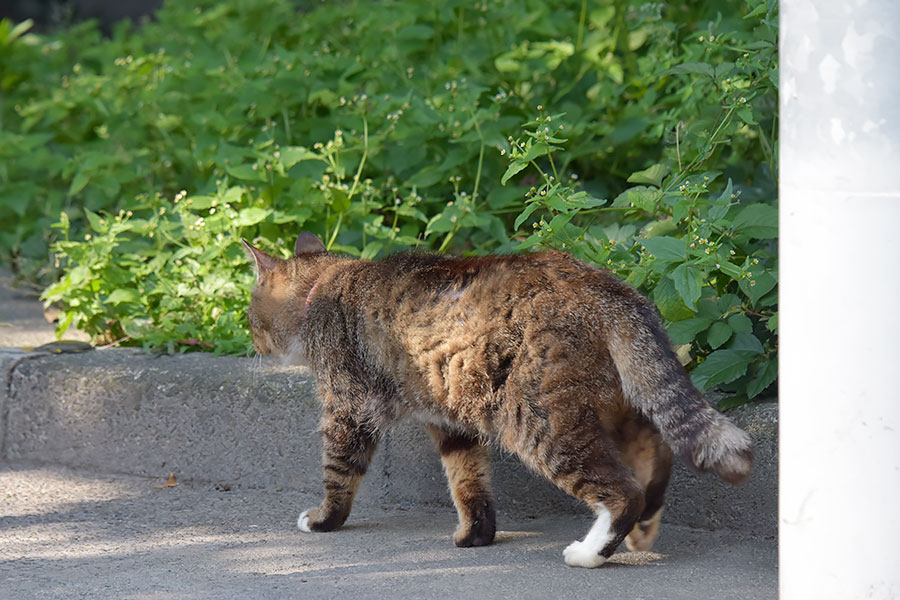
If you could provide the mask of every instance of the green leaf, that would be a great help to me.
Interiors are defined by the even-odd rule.
[[[777,379],[778,373],[778,363],[777,359],[769,358],[758,372],[757,376],[747,385],[747,394],[751,399],[757,396],[767,388]]]
[[[428,187],[432,186],[438,182],[445,179],[445,171],[437,165],[427,165],[409,178],[408,181],[409,185],[419,187]]]
[[[753,328],[752,321],[745,314],[735,314],[728,318],[728,324],[735,333],[751,333]]]
[[[733,334],[732,328],[726,323],[721,321],[717,321],[712,325],[707,334],[707,342],[713,349],[717,349],[729,340]]]
[[[225,169],[228,174],[238,179],[250,181],[265,181],[266,177],[265,173],[260,169],[256,163],[235,165],[226,164]]]
[[[739,350],[726,349],[717,350],[712,353],[691,372],[691,379],[694,384],[701,392],[717,385],[731,382],[745,374],[749,366],[757,354]]]
[[[741,305],[741,299],[737,294],[726,293],[719,298],[717,303],[720,314],[724,314],[732,308]]]
[[[68,330],[72,325],[75,315],[75,311],[64,311],[60,314],[58,323],[55,331],[58,338],[61,338]]]
[[[538,142],[533,145],[526,153],[523,157],[518,158],[517,160],[527,163],[538,157],[549,153],[554,147],[542,142]]]
[[[739,279],[739,288],[749,297],[754,305],[765,295],[774,288],[777,282],[773,275],[767,271],[751,271],[752,275],[750,277]]]
[[[21,189],[13,191],[12,192],[8,189],[0,192],[0,209],[8,209],[15,213],[18,217],[24,216],[28,208],[32,205],[33,199],[29,194],[24,193]],[[37,192],[40,193],[40,187]]]
[[[434,29],[430,26],[422,24],[415,24],[403,28],[398,31],[396,35],[398,40],[428,40],[434,37]]]
[[[526,208],[516,217],[514,224],[514,230],[518,230],[524,221],[541,206],[538,202],[534,202],[526,206]]]
[[[316,153],[300,146],[289,146],[280,150],[280,155],[279,159],[282,165],[287,169],[302,161],[309,160],[321,160],[321,157]]]
[[[687,252],[684,240],[679,239],[668,236],[660,236],[640,241],[640,243],[658,260],[666,262],[680,262],[687,260]]]
[[[82,191],[90,181],[90,176],[83,171],[79,171],[75,176],[67,192],[70,197]]]
[[[509,52],[501,55],[494,59],[494,64],[495,68],[502,73],[514,73],[520,70],[521,62],[515,58],[515,52]]]
[[[156,329],[151,318],[141,317],[132,318],[128,317],[124,317],[119,321],[125,334],[135,339],[140,339]]]
[[[415,219],[424,223],[428,223],[428,217],[420,210],[412,206],[405,204],[401,204],[395,209],[397,214]]]
[[[459,209],[455,206],[444,210],[445,211],[434,216],[427,225],[425,233],[426,237],[433,233],[447,232],[452,231],[457,228],[457,221],[459,217]]]
[[[566,203],[570,208],[585,209],[598,207],[606,204],[607,200],[605,199],[593,197],[586,192],[581,191],[570,195],[565,200]]]
[[[369,260],[373,259],[384,246],[384,243],[379,241],[372,241],[367,244],[363,250],[360,257],[364,260]]]
[[[721,263],[720,263],[718,267],[720,271],[724,273],[733,279],[740,279],[743,275],[742,270],[737,266],[732,263],[726,261]]]
[[[670,234],[677,231],[677,226],[673,218],[669,217],[664,219],[651,222],[642,228],[641,233],[641,237],[646,238],[651,238]]]
[[[697,74],[706,75],[712,78],[715,77],[713,67],[708,63],[686,62],[675,66],[665,71],[662,75],[671,74]]]
[[[668,278],[662,278],[653,289],[652,296],[657,307],[664,318],[674,322],[683,320],[692,317],[694,312],[685,305],[672,280]]]
[[[711,220],[715,221],[724,218],[731,206],[732,201],[733,187],[731,178],[730,177],[723,192],[712,204],[708,210],[708,215]]]
[[[732,226],[735,231],[756,239],[769,239],[778,237],[778,209],[770,205],[761,203],[746,205],[735,217]]]
[[[737,110],[737,114],[744,123],[751,125],[757,125],[758,123],[750,107],[745,107]]]
[[[668,174],[670,170],[668,166],[661,164],[656,164],[646,169],[633,173],[628,177],[627,181],[631,183],[644,184],[652,185],[658,188],[661,186],[662,181]]]
[[[617,207],[635,207],[650,212],[655,212],[657,203],[661,196],[660,190],[644,186],[637,186],[624,191],[618,195],[613,202],[612,206]]]
[[[681,264],[671,273],[668,276],[674,281],[676,289],[687,307],[693,311],[697,310],[697,302],[701,295],[701,290],[704,280],[702,271],[693,265],[685,264]]]
[[[351,202],[347,192],[337,187],[330,188],[332,197],[331,208],[335,211],[340,213],[349,210]]]
[[[712,320],[706,318],[697,316],[695,317],[671,323],[667,327],[668,334],[673,344],[687,344],[693,342],[697,334],[708,329]]]
[[[494,187],[487,197],[487,202],[490,207],[495,210],[503,208],[510,208],[520,206],[525,192],[522,188],[512,187]]]
[[[10,30],[8,30],[9,21],[7,19],[3,19],[3,27],[5,35],[0,38],[0,45],[5,46],[9,45],[32,27],[34,23],[32,19],[27,19],[21,22]]]
[[[767,7],[765,2],[762,2],[755,7],[746,15],[742,18],[748,19],[761,16],[767,12]]]
[[[509,179],[524,169],[528,165],[527,161],[518,160],[511,163],[504,174],[501,178],[501,185],[505,185]]]
[[[575,213],[561,213],[556,215],[555,215],[548,225],[552,232],[558,233],[562,231],[565,226],[575,215]]]
[[[750,333],[736,333],[732,342],[729,347],[731,349],[737,351],[745,351],[754,354],[762,354],[764,349],[762,344],[757,337]]]
[[[239,211],[234,223],[240,227],[245,227],[254,225],[263,221],[271,214],[271,210],[265,209],[258,207],[248,207]]]
[[[644,116],[627,117],[617,123],[613,131],[609,134],[608,139],[611,143],[617,145],[629,142],[643,132],[650,124],[650,120]]]
[[[190,208],[195,211],[206,210],[211,207],[213,202],[216,198],[212,196],[191,196],[188,200]]]
[[[115,290],[107,297],[106,302],[113,305],[118,305],[125,302],[134,303],[140,303],[141,295],[137,290],[130,288],[121,288]]]
[[[92,230],[98,233],[105,233],[108,229],[108,221],[96,213],[87,209],[83,210]]]

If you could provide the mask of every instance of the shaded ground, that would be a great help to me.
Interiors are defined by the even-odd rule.
[[[500,513],[497,543],[486,548],[456,549],[449,538],[456,521],[452,510],[394,506],[359,506],[343,530],[329,534],[301,534],[293,526],[299,510],[314,505],[319,498],[275,489],[220,490],[211,485],[183,482],[175,487],[158,487],[165,481],[115,475],[98,475],[61,468],[1,465],[0,474],[0,596],[8,600],[48,598],[198,599],[213,598],[384,598],[543,598],[690,599],[703,598],[752,600],[777,597],[776,541],[725,531],[712,532],[665,525],[653,552],[620,552],[603,568],[591,570],[569,568],[562,562],[562,548],[589,528],[589,516],[556,516],[513,520]]]
[[[55,341],[54,325],[48,322],[44,316],[41,303],[36,289],[13,288],[12,284],[14,277],[8,269],[0,267],[0,346],[36,346]],[[66,339],[89,341],[89,335],[71,328],[66,335]]]

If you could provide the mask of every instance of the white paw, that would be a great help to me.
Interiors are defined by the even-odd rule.
[[[307,514],[310,510],[306,510],[301,513],[298,518],[297,522],[297,526],[301,531],[309,533],[311,530],[309,527],[309,518]]]
[[[563,550],[564,559],[566,564],[573,567],[594,568],[601,566],[607,560],[600,555],[595,547],[591,544],[579,541],[574,541]]]

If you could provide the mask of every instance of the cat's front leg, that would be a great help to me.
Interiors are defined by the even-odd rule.
[[[428,429],[436,444],[447,476],[453,501],[459,515],[459,524],[454,535],[454,543],[460,547],[484,546],[493,543],[496,530],[496,518],[494,504],[490,487],[489,456],[488,448],[474,436],[429,425]]]
[[[325,492],[325,498],[320,506],[306,510],[300,514],[297,523],[298,528],[305,532],[323,532],[337,530],[346,520],[349,515],[355,494],[372,458],[379,439],[378,433],[376,429],[352,416],[325,410],[322,422],[323,448],[323,480]]]

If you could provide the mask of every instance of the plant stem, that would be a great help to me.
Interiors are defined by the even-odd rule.
[[[359,164],[350,190],[348,194],[348,199],[352,199],[358,186],[362,171],[366,162],[368,154],[368,129],[367,120],[364,116],[363,121],[364,128],[363,149],[363,154]]]
[[[287,112],[286,107],[282,107],[281,112],[283,120],[285,132],[286,140],[287,145],[291,143],[291,133],[289,121]]]
[[[536,163],[534,160],[532,160],[528,162],[536,169],[537,169],[546,182],[547,180],[548,182],[548,177],[544,172]]]
[[[394,213],[394,217],[393,222],[391,228],[391,237],[388,242],[387,246],[385,248],[385,252],[389,251],[393,244],[396,238],[396,234],[395,232],[398,220],[399,214],[395,207]],[[365,249],[365,245],[363,245],[363,249]]]
[[[553,172],[554,180],[559,181],[558,173],[553,160],[552,153],[553,152],[548,151],[547,155]]]
[[[348,194],[348,201],[351,200],[358,186],[362,171],[368,156],[368,130],[367,119],[363,117],[364,132],[363,141],[363,154],[359,164],[350,190]],[[363,227],[362,238],[363,248],[365,248],[366,240],[365,227]],[[364,194],[363,199],[364,214],[367,214],[367,209],[365,196]]]
[[[600,208],[588,209],[579,211],[579,215],[591,214],[603,212],[621,211],[625,211],[632,210],[632,207],[606,207],[604,208]]]
[[[443,253],[443,252],[449,244],[453,238],[457,230],[453,230],[447,235],[438,250],[438,253]]]
[[[479,185],[482,173],[483,160],[485,148],[485,141],[479,124],[473,113],[473,118],[476,130],[479,136],[481,142],[478,161],[475,183],[474,184],[472,200],[473,204],[477,199]]]
[[[681,158],[680,147],[679,130],[681,125],[681,121],[676,123],[675,134],[676,132],[676,154],[678,162],[679,172],[683,171]]]
[[[584,36],[584,31],[586,19],[587,4],[587,0],[582,0],[580,13],[576,46],[576,52],[580,52],[582,48]]]
[[[330,251],[333,244],[340,229],[344,212],[338,213],[338,218],[334,228],[328,242],[326,246],[326,250]]]

